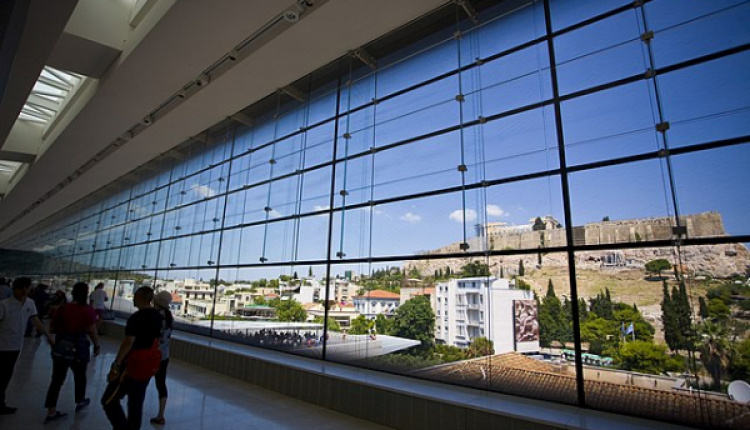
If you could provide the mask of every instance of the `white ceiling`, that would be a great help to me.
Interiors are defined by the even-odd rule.
[[[294,1],[246,0],[160,0],[138,27],[130,30],[120,49],[121,53],[101,77],[86,89],[78,103],[39,146],[40,156],[0,204],[0,229],[58,185],[68,176],[199,75],[204,70],[274,17],[285,11],[296,7]],[[298,22],[233,67],[74,181],[40,203],[27,214],[0,232],[0,243],[32,226],[99,188],[258,100],[329,62],[443,4],[446,0],[334,0],[326,1],[318,0]],[[28,33],[16,56],[24,56],[31,47]],[[58,35],[62,45],[70,49],[71,38],[68,30]],[[9,112],[0,109],[0,124],[9,122]],[[35,79],[44,63],[35,71],[29,66],[27,73]],[[111,56],[114,42],[109,41],[104,50]],[[0,139],[6,140],[9,133],[0,128]],[[102,0],[119,4],[127,0]]]

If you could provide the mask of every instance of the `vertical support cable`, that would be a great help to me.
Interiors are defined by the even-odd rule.
[[[557,75],[555,53],[549,0],[544,0],[545,25],[549,59],[550,63],[550,72],[553,94],[557,141],[560,164],[560,171],[563,200],[566,236],[568,265],[570,282],[573,331],[576,360],[575,364],[576,372],[577,397],[579,406],[586,407],[582,358],[577,282],[575,264],[575,254],[573,250],[573,232],[570,195],[563,129],[561,107]]]
[[[167,213],[169,198],[173,184],[173,176],[174,168],[173,170],[174,161],[172,161],[172,165],[170,169],[169,178],[166,190],[164,210],[164,216],[162,217],[162,221],[160,229],[161,233],[159,241],[157,250],[156,261],[155,280],[158,279],[159,270],[159,266],[161,255],[162,247],[165,242],[164,231],[166,225]]]
[[[640,8],[643,35],[642,39],[646,47],[648,66],[648,79],[653,85],[653,95],[656,106],[656,113],[658,117],[658,123],[657,132],[661,134],[663,147],[659,149],[664,156],[667,178],[671,195],[671,208],[674,212],[675,224],[673,237],[678,267],[678,282],[686,283],[682,272],[683,263],[681,246],[682,242],[682,233],[687,234],[686,226],[682,226],[677,196],[675,179],[671,159],[670,149],[668,141],[668,123],[665,118],[659,85],[656,76],[651,72],[656,69],[652,41],[654,33],[650,28],[648,23],[645,5],[641,3],[636,5],[636,14]],[[697,360],[694,348],[689,348],[688,353],[688,368],[697,382],[698,374]],[[701,418],[707,418],[709,425],[711,420],[711,412],[703,402],[697,402]],[[687,331],[692,338],[697,338],[696,328],[692,325],[681,329]],[[691,303],[690,312],[692,320],[696,320],[695,308]],[[698,398],[705,396],[700,389],[697,393]],[[692,291],[688,296],[692,298]]]
[[[221,216],[220,218],[221,222],[219,233],[218,245],[216,259],[216,270],[214,291],[212,307],[212,313],[211,322],[209,330],[209,337],[213,335],[215,315],[215,307],[218,294],[217,295],[219,277],[221,265],[221,254],[227,209],[229,198],[228,199],[229,186],[234,160],[230,159],[227,173],[226,184],[224,192],[224,203]],[[227,140],[231,139],[231,145],[230,154],[234,153],[236,138],[236,128],[228,126],[226,131],[225,138]]]
[[[335,197],[336,173],[336,164],[339,129],[339,119],[335,119],[332,154],[331,175],[328,215],[329,215],[328,226],[326,269],[325,295],[324,318],[322,349],[321,359],[326,361],[327,349],[327,340],[329,309],[328,303],[331,278],[331,254],[333,243],[333,221]],[[341,102],[341,73],[339,73],[337,80],[336,118],[340,116]]]

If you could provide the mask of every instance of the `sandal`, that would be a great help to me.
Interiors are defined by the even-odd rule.
[[[165,425],[165,419],[163,418],[151,418],[150,421],[151,424],[161,425]]]
[[[47,415],[44,422],[45,424],[65,417],[69,414],[66,413],[58,411],[57,411],[54,415]]]

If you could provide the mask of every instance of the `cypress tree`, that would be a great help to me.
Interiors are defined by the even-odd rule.
[[[525,271],[524,267],[523,260],[519,260],[519,265],[518,274],[519,276],[523,276],[525,275]]]
[[[705,320],[709,317],[709,314],[707,304],[704,297],[700,295],[699,300],[699,313],[701,318]]]
[[[677,299],[673,293],[672,301],[678,303],[677,310],[678,310],[677,317],[680,330],[681,340],[681,345],[682,349],[688,350],[692,349],[691,341],[692,335],[692,314],[689,299],[686,290],[686,286],[684,282],[680,282]]]
[[[666,281],[663,281],[663,299],[661,304],[662,314],[662,318],[665,340],[670,349],[674,351],[678,351],[678,333],[677,320],[674,312],[671,298]]]

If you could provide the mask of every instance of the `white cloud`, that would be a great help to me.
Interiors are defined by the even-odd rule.
[[[314,207],[314,211],[322,211],[327,210],[331,207],[328,205],[324,205],[326,206],[320,205],[315,205]]]
[[[410,223],[417,223],[421,221],[421,216],[414,214],[410,212],[407,212],[407,213],[401,216],[400,219]]]
[[[269,218],[271,218],[272,219],[281,217],[282,215],[281,213],[274,209],[272,209],[269,213]]]
[[[216,195],[216,191],[211,188],[205,185],[201,185],[196,187],[195,186],[194,190],[198,195],[205,198],[207,197],[211,197],[215,195]]]
[[[486,207],[487,214],[488,216],[497,217],[506,216],[508,215],[503,209],[496,205],[488,204]]]
[[[464,210],[456,210],[449,215],[450,219],[460,223],[464,222]],[[474,222],[477,218],[477,212],[472,209],[466,209],[465,212],[466,218],[466,222]]]

